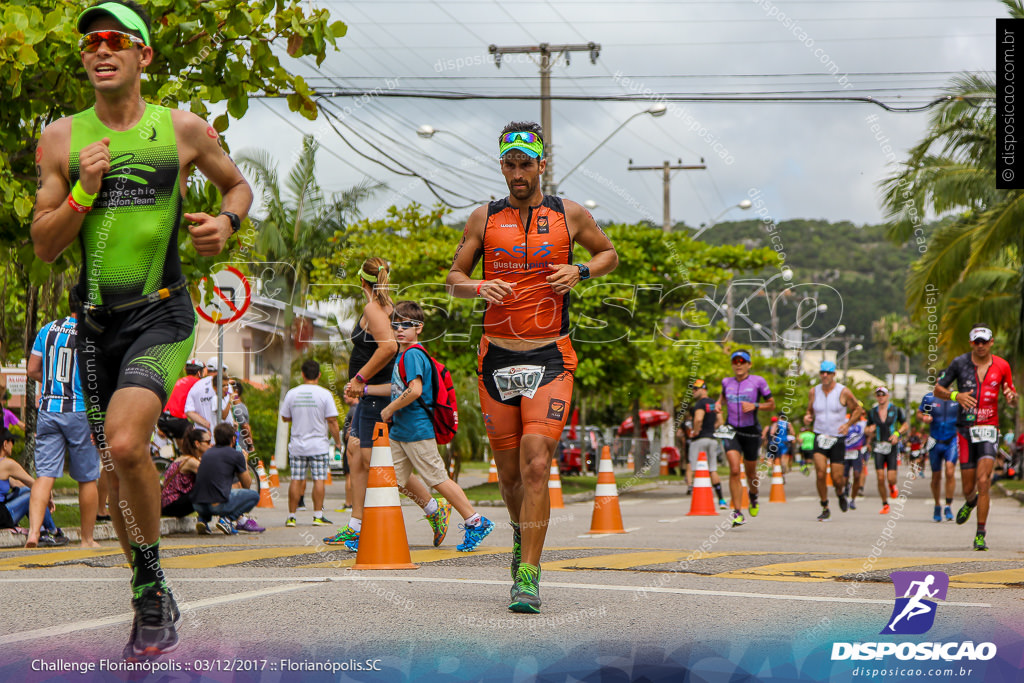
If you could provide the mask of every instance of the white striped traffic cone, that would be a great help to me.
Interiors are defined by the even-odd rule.
[[[623,524],[609,447],[604,445],[602,451],[595,494],[595,503],[590,534],[626,533]]]
[[[550,506],[551,509],[561,509],[565,507],[563,499],[559,470],[557,461],[553,460],[551,465],[548,486],[549,490]]]
[[[498,483],[498,474],[495,461],[492,456],[490,463],[490,465],[487,483]]]
[[[412,563],[389,442],[387,424],[378,421],[375,427],[364,507],[364,512],[356,561],[352,569],[414,569],[419,567]]]
[[[694,486],[691,501],[691,508],[687,516],[701,516],[706,515],[717,516],[718,512],[710,477],[706,452],[700,452],[694,475]]]
[[[773,473],[771,483],[769,502],[778,502],[783,503],[787,502],[785,494],[783,476],[781,466],[777,461],[773,468]]]

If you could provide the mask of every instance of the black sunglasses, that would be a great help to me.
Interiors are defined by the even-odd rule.
[[[404,329],[410,329],[419,326],[421,323],[414,321],[408,320],[403,321],[393,322],[392,321],[391,326],[393,330]]]

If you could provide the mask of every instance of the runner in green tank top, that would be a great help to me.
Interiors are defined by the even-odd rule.
[[[45,126],[36,153],[38,187],[31,235],[37,257],[50,263],[77,239],[83,254],[80,282],[71,300],[80,317],[77,352],[88,415],[106,471],[111,475],[111,516],[132,570],[134,620],[124,658],[147,659],[172,651],[179,645],[175,625],[180,615],[159,563],[160,486],[147,447],[160,411],[193,346],[195,315],[182,275],[176,240],[189,170],[195,165],[221,192],[223,213],[216,217],[201,213],[184,215],[196,252],[206,257],[220,253],[252,203],[252,191],[219,143],[216,131],[194,114],[145,103],[141,97],[141,73],[153,60],[149,14],[132,0],[107,0],[87,9],[79,18],[81,60],[96,94],[95,107]]]

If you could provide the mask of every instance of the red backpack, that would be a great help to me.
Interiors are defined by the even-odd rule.
[[[426,355],[433,368],[431,406],[426,403],[422,395],[417,400],[430,417],[434,430],[436,442],[441,445],[448,444],[453,440],[458,428],[458,421],[457,400],[450,373],[444,365],[430,355],[422,345],[415,343],[398,357],[398,366],[401,380],[405,381],[404,355],[410,350],[418,349]]]

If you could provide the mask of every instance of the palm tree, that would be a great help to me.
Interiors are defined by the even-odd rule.
[[[281,402],[291,385],[294,307],[302,304],[309,284],[314,259],[328,256],[337,246],[331,238],[351,220],[360,217],[358,205],[384,187],[380,184],[365,182],[329,196],[325,195],[316,178],[316,153],[319,145],[311,135],[303,138],[301,150],[282,188],[275,160],[265,151],[245,152],[238,157],[240,165],[251,174],[260,194],[264,216],[257,220],[258,229],[253,247],[270,264],[280,266],[275,279],[279,290],[270,296],[285,302],[282,324],[283,338],[283,355],[280,397]],[[279,421],[277,444],[281,444],[285,431],[284,423]]]

